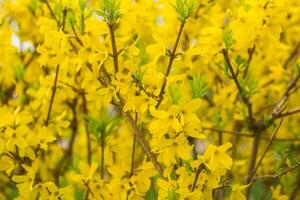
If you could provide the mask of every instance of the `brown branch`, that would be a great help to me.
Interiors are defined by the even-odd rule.
[[[100,136],[101,152],[101,178],[103,181],[104,177],[105,161],[104,148],[105,150],[105,143],[104,132],[102,132]]]
[[[287,59],[283,65],[283,68],[286,69],[292,61],[298,57],[299,55],[300,45],[300,41],[296,46],[292,53],[290,55]]]
[[[193,183],[190,190],[191,190],[192,193],[196,188],[198,179],[198,178],[200,174],[205,167],[205,166],[202,162],[196,170],[195,168],[195,176],[193,182]]]
[[[166,87],[167,83],[167,79],[170,73],[174,60],[176,56],[176,52],[179,42],[180,38],[182,34],[185,23],[186,22],[182,22],[179,29],[175,43],[175,44],[172,51],[170,55],[169,64],[168,62],[167,70],[164,77],[163,84],[160,91],[158,98],[159,99],[156,105],[156,109],[158,109],[158,108],[162,102]]]
[[[285,91],[283,95],[280,99],[275,105],[271,113],[272,118],[273,118],[280,114],[281,111],[282,113],[282,108],[284,104],[285,104],[289,97],[292,93],[292,90],[296,88],[297,84],[297,83],[300,79],[300,74],[298,74],[296,78],[293,79],[289,82],[288,86]]]
[[[300,172],[298,172],[298,174],[296,178],[296,183],[293,185],[295,185],[289,197],[289,200],[295,200],[299,191],[300,191]]]
[[[216,128],[202,127],[202,129],[216,132],[219,132],[232,135],[236,135],[240,136],[253,138],[255,136],[252,134],[248,133],[244,133],[236,131],[231,131],[219,129]]]
[[[256,121],[253,115],[252,107],[252,103],[249,98],[246,98],[243,93],[243,89],[240,84],[238,80],[238,78],[234,71],[233,67],[229,58],[228,51],[225,49],[223,49],[222,52],[226,63],[230,71],[231,75],[238,90],[243,103],[247,106],[249,118],[250,126],[251,124],[252,128],[255,128],[256,124]]]
[[[87,139],[87,150],[88,156],[87,154],[87,159],[89,166],[91,163],[91,154],[92,156],[91,147],[91,142],[90,135],[87,124],[85,122],[85,127]],[[85,94],[83,92],[82,94],[82,98],[83,104],[82,102],[83,110],[84,114],[87,115],[88,113],[87,103]]]
[[[297,163],[297,164],[284,170],[284,171],[278,174],[271,175],[267,175],[259,176],[253,178],[253,181],[255,181],[259,179],[277,179],[284,175],[289,174],[287,173],[291,172],[299,167],[300,167],[300,162]]]
[[[254,44],[253,47],[250,49],[248,49],[248,58],[245,71],[244,70],[243,79],[247,78],[246,77],[250,66],[253,56],[254,52],[255,52],[256,47]]]
[[[257,170],[261,164],[266,155],[267,152],[271,146],[275,138],[277,133],[278,133],[278,131],[282,124],[283,120],[282,118],[279,123],[276,127],[268,144],[264,152],[263,153],[262,157],[261,157],[256,166],[253,170],[250,178],[251,180],[252,178],[255,174]]]
[[[255,165],[258,152],[260,138],[262,132],[265,128],[263,124],[263,118],[261,118],[257,122],[253,115],[252,107],[252,103],[250,99],[249,98],[244,96],[243,91],[243,89],[240,84],[238,80],[238,78],[234,71],[234,70],[229,58],[228,51],[225,49],[223,49],[222,52],[226,63],[230,71],[231,75],[238,90],[243,103],[247,106],[249,119],[250,127],[253,131],[254,138],[253,141],[252,145],[252,149],[249,162],[247,176],[246,180],[247,184],[250,183],[251,179],[251,175]],[[249,197],[251,188],[249,186],[246,191],[246,196],[248,200]]]
[[[146,154],[149,159],[153,164],[156,169],[161,177],[165,179],[163,175],[163,169],[160,164],[157,160],[155,156],[152,152],[150,147],[148,143],[144,138],[142,134],[140,129],[135,122],[129,112],[126,112],[125,115],[127,119],[134,131],[135,136],[137,140],[140,144],[142,148]]]
[[[253,138],[254,136],[253,134],[249,133],[245,133],[236,131],[232,131],[220,129],[214,128],[202,127],[202,129],[207,130],[214,132],[227,134],[232,135],[238,136],[245,137]],[[300,142],[300,138],[274,138],[274,142]],[[260,139],[264,140],[268,140],[268,142],[271,138],[265,136],[261,136]]]
[[[89,200],[89,196],[88,198],[89,194],[90,193],[94,199],[95,197],[95,196],[90,187],[88,182],[90,181],[88,181],[82,180],[87,189],[85,196],[85,200]]]
[[[134,135],[141,146],[143,150],[146,154],[148,158],[153,164],[159,174],[162,178],[166,179],[163,175],[163,169],[162,167],[151,150],[149,143],[145,140],[142,133],[140,129],[132,117],[129,112],[124,112],[125,116],[131,127],[133,129]],[[114,26],[108,23],[107,24],[107,25],[110,31],[113,55],[113,60],[114,64],[115,76],[119,69],[118,60],[118,55],[119,57],[118,50],[116,44],[114,32]],[[124,108],[125,103],[119,92],[117,92],[117,96],[120,102],[119,107],[120,105],[120,111],[123,111],[123,106]]]
[[[135,153],[136,141],[136,137],[133,136],[132,148],[131,161],[131,168],[129,177],[132,177],[134,173],[135,165]],[[137,124],[138,115],[136,112],[135,117],[135,124]]]
[[[83,42],[82,41],[79,37],[73,25],[72,27],[71,25],[72,29],[72,30],[75,36],[76,41],[82,46],[83,46]]]
[[[72,103],[68,102],[68,104],[72,111],[73,118],[71,124],[72,134],[70,139],[69,144],[63,156],[58,163],[55,169],[54,168],[54,173],[55,183],[57,184],[59,181],[59,176],[64,174],[65,170],[66,171],[72,160],[73,148],[76,136],[77,136],[78,128],[78,123],[76,107],[77,105],[77,98],[74,98],[73,102]]]
[[[295,108],[283,113],[280,113],[273,117],[273,119],[277,119],[286,117],[292,115],[296,114],[300,112],[300,107],[297,107]]]
[[[51,112],[54,100],[55,95],[57,88],[57,83],[59,71],[60,65],[57,65],[56,70],[54,82],[53,84],[51,97],[49,106],[46,119],[45,122],[45,126],[48,126]]]
[[[243,90],[240,84],[239,83],[238,79],[234,71],[233,67],[229,58],[228,51],[225,49],[223,49],[222,52],[226,63],[230,71],[232,77],[236,86],[238,89],[240,95],[242,96]]]
[[[41,0],[41,2],[45,3],[53,19],[59,24],[59,21],[56,16],[49,3],[48,0]]]
[[[118,58],[119,54],[117,48],[116,40],[115,38],[114,25],[110,24],[107,24],[108,28],[109,28],[111,41],[112,49],[113,52],[112,53],[114,64],[114,72],[115,76],[117,74],[119,69],[118,62]]]
[[[252,150],[249,163],[248,169],[248,173],[246,181],[248,185],[249,182],[250,184],[252,172],[255,166],[256,162],[256,161],[258,150],[260,138],[260,132],[259,134],[255,134],[253,141],[252,148]]]

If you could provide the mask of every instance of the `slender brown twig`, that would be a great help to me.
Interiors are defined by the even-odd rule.
[[[300,45],[300,41],[296,46],[294,50],[293,51],[286,60],[283,65],[284,70],[285,69],[289,66],[291,62],[299,56]]]
[[[261,164],[266,155],[266,154],[271,146],[275,138],[277,133],[278,133],[278,131],[282,124],[283,120],[282,118],[279,123],[276,127],[268,144],[265,150],[262,155],[262,156],[258,162],[256,166],[253,170],[250,178],[252,179],[252,178],[255,174],[257,170]]]
[[[40,2],[44,2],[46,5],[52,17],[55,21],[59,23],[59,21],[56,16],[49,3],[48,0],[43,0]]]
[[[297,85],[297,84],[300,79],[300,75],[299,73],[296,77],[289,82],[288,86],[285,91],[283,95],[275,105],[271,113],[271,117],[274,118],[282,112],[282,108],[284,104],[285,104],[291,94],[292,94],[293,88],[294,90]]]
[[[61,65],[57,65],[56,70],[54,81],[52,89],[52,92],[50,101],[48,109],[47,116],[45,122],[45,126],[48,126],[50,118],[50,116],[54,100],[55,95],[57,88],[57,83],[58,77],[60,66]]]
[[[133,136],[132,148],[131,161],[130,176],[129,174],[130,178],[134,173],[135,165],[135,153],[136,141],[136,137]],[[137,124],[138,115],[136,112],[135,117],[135,123]]]
[[[256,125],[256,121],[253,115],[252,106],[251,100],[249,98],[245,97],[243,93],[243,89],[240,84],[238,80],[238,78],[235,73],[231,62],[229,58],[228,51],[229,50],[223,49],[222,52],[226,63],[230,71],[232,77],[237,88],[239,92],[239,94],[243,102],[247,107],[248,111],[250,125],[251,125],[253,129]]]
[[[133,118],[129,112],[125,112],[124,114],[132,129],[133,129],[134,135],[141,146],[143,150],[146,154],[148,158],[153,164],[159,174],[162,178],[166,179],[163,175],[163,169],[162,167],[151,150],[149,143],[145,140],[140,129]],[[107,23],[107,25],[110,31],[111,39],[112,46],[114,67],[115,76],[119,69],[118,58],[119,55],[116,43],[114,31],[114,25]],[[117,92],[117,96],[120,103],[116,105],[120,105],[120,111],[123,111],[123,106],[124,108],[125,103],[119,92]],[[112,82],[108,83],[111,84],[111,83]]]
[[[207,130],[214,132],[227,134],[231,135],[235,135],[237,136],[253,138],[254,136],[253,134],[249,133],[245,133],[237,131],[232,131],[220,129],[215,128],[203,127],[202,128],[202,129]],[[300,138],[274,138],[274,142],[300,142]],[[260,139],[269,141],[272,138],[261,135]]]
[[[280,113],[273,117],[273,119],[277,119],[286,117],[287,116],[293,115],[299,113],[300,113],[300,107],[295,107],[297,108],[291,109],[283,113]]]
[[[243,75],[243,79],[245,79],[247,75],[251,62],[255,51],[256,47],[254,44],[253,47],[250,49],[248,49],[248,59],[246,65],[246,67]]]
[[[176,52],[179,42],[180,38],[182,34],[185,23],[186,22],[182,22],[179,29],[175,43],[175,44],[172,51],[170,55],[169,62],[167,68],[167,70],[164,77],[163,84],[160,91],[158,98],[159,99],[156,105],[156,110],[159,107],[163,100],[163,98],[165,91],[167,83],[167,79],[170,73],[174,60],[176,56]]]
[[[85,122],[85,127],[87,139],[87,153],[88,151],[87,159],[89,164],[91,164],[91,157],[92,153],[91,148],[91,143],[90,134],[86,123]],[[83,105],[82,103],[83,109],[83,111],[86,116],[88,113],[87,103],[85,94],[83,93],[82,92],[82,97]]]
[[[287,173],[291,172],[299,167],[300,167],[300,163],[298,162],[297,164],[284,170],[284,171],[278,174],[270,175],[266,175],[258,176],[253,178],[253,181],[255,181],[259,179],[275,179],[279,178],[284,175],[289,174]]]
[[[111,24],[107,24],[110,32],[111,41],[112,49],[113,52],[112,53],[114,64],[114,72],[115,76],[117,74],[119,69],[118,62],[118,57],[119,53],[118,53],[116,41],[115,36],[115,32],[114,30],[115,26]]]
[[[198,178],[200,174],[205,167],[205,166],[202,162],[196,170],[195,168],[195,176],[193,182],[193,183],[190,190],[191,190],[192,193],[196,188],[198,179]]]

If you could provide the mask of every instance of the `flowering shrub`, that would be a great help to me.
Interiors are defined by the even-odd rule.
[[[0,199],[67,199],[173,199],[228,199],[232,200],[255,199],[299,199],[300,193],[299,130],[299,119],[300,39],[300,2],[295,0],[96,0],[1,0],[0,5],[0,194]]]

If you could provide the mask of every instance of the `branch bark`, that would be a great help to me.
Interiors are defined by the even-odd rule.
[[[58,77],[60,66],[61,65],[57,65],[56,70],[54,81],[52,89],[52,92],[50,101],[48,109],[47,116],[45,122],[45,126],[48,126],[50,118],[50,116],[54,100],[55,94],[56,94],[57,84]]]
[[[176,52],[179,42],[180,38],[182,34],[185,23],[186,22],[182,22],[180,26],[179,32],[178,32],[174,47],[170,55],[169,64],[168,62],[167,70],[164,77],[163,84],[160,91],[158,98],[158,101],[155,107],[156,107],[157,110],[158,108],[162,102],[163,101],[163,97],[165,92],[167,83],[167,79],[170,73],[174,60],[176,56]]]

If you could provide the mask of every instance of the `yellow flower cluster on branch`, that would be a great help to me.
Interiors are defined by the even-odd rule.
[[[0,199],[17,199],[22,200],[43,199],[79,200],[84,199],[107,200],[114,199],[118,200],[161,199],[175,200],[184,199],[218,200],[269,199],[300,199],[300,174],[299,169],[300,131],[299,127],[300,99],[300,3],[296,0],[47,0],[1,0],[0,8]]]

